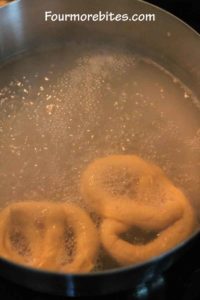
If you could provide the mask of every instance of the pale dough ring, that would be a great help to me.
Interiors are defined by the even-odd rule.
[[[103,217],[110,218],[120,221],[129,225],[134,225],[144,229],[161,230],[165,228],[181,217],[183,213],[183,208],[181,199],[185,197],[165,176],[160,168],[134,155],[114,155],[101,158],[96,160],[89,165],[84,172],[81,179],[81,192],[84,200],[90,208]],[[103,181],[106,181],[106,177],[114,170],[129,173],[133,178],[131,189],[133,190],[133,195],[114,195],[108,190],[106,188]],[[149,200],[153,199],[153,204],[147,201],[143,204],[145,197],[149,197]],[[160,202],[159,195],[161,194],[164,200]],[[158,191],[153,187],[158,185]],[[136,178],[137,183],[134,182]]]
[[[130,226],[114,220],[109,219],[105,219],[102,224],[100,229],[100,233],[101,239],[103,246],[108,253],[121,265],[128,265],[143,262],[147,260],[157,256],[169,250],[174,247],[188,237],[194,230],[196,224],[196,220],[193,209],[186,199],[184,201],[184,213],[181,219],[178,220],[173,224],[166,229],[160,232],[158,236],[153,240],[147,244],[141,245],[130,243],[124,240],[119,237],[120,234],[127,231],[130,227]]]
[[[65,272],[89,272],[94,266],[98,250],[99,242],[98,234],[94,224],[85,211],[76,205],[71,203],[54,203],[46,201],[42,202],[29,201],[11,204],[0,212],[0,254],[1,256],[18,263],[28,265],[33,267]],[[70,224],[72,228],[75,240],[75,248],[73,256],[70,262],[60,264],[60,255],[66,254],[63,243],[65,227]],[[16,250],[10,238],[10,234],[12,230],[16,230],[16,226],[28,245],[30,252],[26,257]]]

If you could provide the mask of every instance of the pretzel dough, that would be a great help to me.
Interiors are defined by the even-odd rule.
[[[109,219],[105,219],[101,225],[100,234],[102,243],[107,252],[121,265],[128,265],[143,262],[147,260],[157,256],[169,250],[175,246],[180,243],[190,235],[193,231],[196,223],[196,219],[192,208],[187,200],[187,199],[182,198],[183,203],[184,207],[184,212],[182,217],[167,228],[160,232],[155,239],[146,244],[138,244],[130,243],[124,240],[119,237],[120,234],[127,231],[131,226],[114,220]]]
[[[94,225],[87,213],[76,205],[71,203],[64,203],[38,202],[30,201],[11,204],[0,212],[0,256],[16,262],[38,268],[42,268],[56,271],[67,272],[89,272],[94,266],[99,244],[98,238],[98,234]],[[70,256],[67,252],[67,245],[65,245],[65,236],[66,230],[69,226],[73,232],[74,240],[74,253]]]
[[[134,155],[114,155],[98,159],[91,163],[84,172],[81,181],[81,192],[86,203],[98,214],[104,217],[113,219],[129,225],[137,226],[144,229],[153,230],[160,230],[164,229],[181,217],[183,213],[183,195],[165,176],[161,169],[155,165],[145,161]]]

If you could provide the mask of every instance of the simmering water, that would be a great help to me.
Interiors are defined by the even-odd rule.
[[[111,154],[136,154],[160,166],[174,183],[183,189],[196,208],[200,207],[197,200],[200,192],[200,130],[199,109],[195,95],[176,78],[152,61],[123,49],[117,49],[110,46],[105,47],[86,44],[80,45],[70,44],[61,49],[55,49],[48,52],[38,52],[15,60],[3,66],[0,70],[1,81],[0,86],[0,201],[1,208],[12,201],[48,199],[52,201],[73,201],[85,207],[79,191],[80,176],[87,165],[96,158]],[[115,267],[115,263],[108,259],[102,251],[101,255],[105,265],[98,262],[97,269]],[[134,236],[141,236],[139,232]]]

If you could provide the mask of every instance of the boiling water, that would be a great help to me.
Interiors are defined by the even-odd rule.
[[[151,161],[160,166],[176,185],[182,188],[195,207],[200,208],[197,199],[200,192],[200,126],[198,101],[192,93],[181,82],[155,63],[136,54],[131,53],[126,50],[99,46],[70,44],[62,49],[36,53],[13,61],[3,66],[0,70],[0,186],[0,203],[2,207],[13,201],[30,200],[73,201],[84,207],[84,203],[79,191],[80,176],[87,165],[96,158],[111,154],[135,154]],[[96,269],[115,267],[115,263],[102,252],[100,261]],[[133,235],[136,241],[142,235],[136,231]],[[93,216],[94,220],[98,220],[98,216]]]

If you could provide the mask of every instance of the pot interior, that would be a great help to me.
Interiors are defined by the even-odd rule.
[[[176,186],[182,190],[194,208],[199,218],[200,206],[199,200],[200,188],[200,103],[198,99],[198,90],[191,90],[191,82],[187,86],[186,77],[187,69],[173,62],[166,63],[166,56],[162,62],[159,53],[157,58],[148,51],[126,43],[95,38],[86,41],[74,40],[60,44],[55,43],[52,47],[36,48],[32,51],[17,56],[5,62],[0,69],[0,207],[4,207],[12,202],[32,200],[39,201],[46,200],[58,202],[71,201],[87,209],[80,191],[80,184],[81,176],[88,164],[98,158],[110,155],[121,155],[134,154],[159,166]],[[106,255],[105,250],[100,249],[100,257],[94,271],[102,270],[119,267],[117,263]],[[136,238],[139,242],[153,238],[151,233],[135,232],[125,237],[127,241]],[[99,226],[99,216],[88,210],[97,227]],[[176,77],[182,71],[183,76]]]

